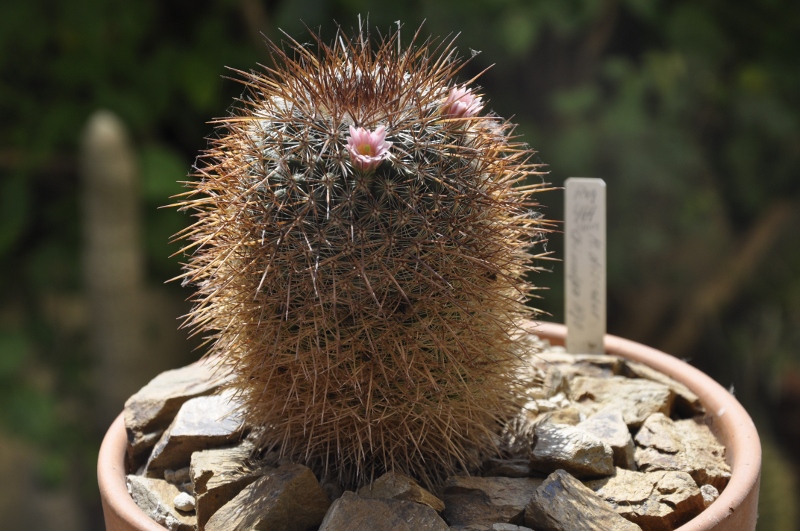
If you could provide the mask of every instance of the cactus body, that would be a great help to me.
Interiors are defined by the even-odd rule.
[[[472,467],[518,398],[514,375],[521,351],[515,336],[518,318],[529,313],[524,304],[532,287],[522,278],[531,268],[530,243],[545,230],[534,213],[531,194],[542,185],[522,186],[537,167],[528,163],[533,151],[509,138],[513,125],[489,113],[480,114],[482,103],[467,86],[456,86],[452,78],[460,66],[449,44],[432,51],[428,43],[401,49],[397,33],[374,45],[361,33],[350,41],[340,35],[331,47],[318,40],[316,52],[293,41],[286,50],[270,44],[276,65],[263,73],[241,73],[248,90],[230,116],[218,121],[218,136],[199,160],[197,178],[181,207],[194,211],[197,221],[182,234],[191,253],[182,278],[198,287],[188,324],[209,338],[210,351],[234,372],[249,423],[260,428],[260,442],[353,486],[389,469],[407,472],[428,483],[457,468]]]

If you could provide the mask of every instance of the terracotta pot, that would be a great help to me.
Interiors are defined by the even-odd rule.
[[[761,462],[761,450],[759,438],[752,420],[738,401],[714,380],[688,364],[657,350],[614,336],[606,336],[605,347],[608,353],[643,363],[681,382],[699,396],[708,413],[711,428],[726,448],[726,458],[732,470],[731,480],[718,499],[698,516],[675,531],[754,531],[756,524]],[[107,531],[165,531],[163,527],[153,521],[135,505],[127,491],[124,465],[127,440],[123,419],[121,414],[111,426],[103,441],[98,457],[98,478]],[[563,344],[566,330],[565,326],[548,323],[539,323],[535,333],[555,344]]]

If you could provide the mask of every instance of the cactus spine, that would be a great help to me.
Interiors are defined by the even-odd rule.
[[[275,65],[264,72],[239,73],[248,89],[228,117],[218,120],[218,135],[198,160],[197,177],[180,206],[195,213],[196,222],[181,234],[190,253],[182,280],[198,287],[187,324],[208,338],[210,349],[235,375],[234,387],[240,391],[248,421],[259,428],[260,443],[354,486],[387,469],[403,471],[429,483],[460,467],[473,467],[518,399],[515,374],[520,354],[516,322],[529,312],[524,304],[532,288],[523,277],[531,268],[530,244],[546,230],[533,208],[532,194],[543,185],[525,185],[526,178],[537,172],[528,147],[511,139],[512,125],[483,109],[483,103],[467,85],[455,85],[454,76],[461,67],[452,44],[400,47],[398,31],[374,44],[363,31],[350,40],[340,33],[331,47],[317,38],[315,51],[292,40],[285,49],[269,43]]]

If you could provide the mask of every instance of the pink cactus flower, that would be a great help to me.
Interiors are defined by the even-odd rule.
[[[443,105],[443,114],[448,117],[455,118],[468,118],[477,115],[483,107],[483,103],[480,97],[475,96],[470,90],[465,88],[453,87]]]
[[[364,172],[368,172],[372,171],[380,165],[389,155],[388,151],[392,143],[385,140],[385,126],[380,126],[372,132],[362,127],[357,128],[350,126],[350,135],[347,139],[347,149],[350,153],[351,161],[354,167]]]

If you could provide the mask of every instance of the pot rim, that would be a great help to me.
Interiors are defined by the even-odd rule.
[[[726,447],[726,459],[731,466],[731,477],[727,486],[716,500],[698,515],[674,531],[705,531],[715,529],[720,523],[728,526],[739,525],[734,529],[755,529],[761,464],[761,445],[754,423],[743,407],[727,390],[701,371],[674,357],[653,348],[612,335],[605,335],[605,352],[641,362],[682,383],[698,396],[706,409],[711,429]],[[165,531],[164,527],[155,522],[136,505],[127,490],[125,464],[127,436],[122,412],[111,425],[103,440],[98,457],[98,479],[106,525],[109,530],[122,529],[138,529],[144,531]],[[566,334],[566,326],[537,320],[524,328],[554,344],[563,344]]]

